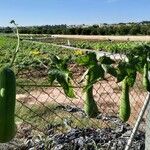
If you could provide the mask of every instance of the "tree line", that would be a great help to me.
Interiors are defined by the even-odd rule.
[[[136,23],[127,23],[109,24],[96,25],[88,26],[82,25],[78,26],[72,25],[73,26],[61,25],[52,25],[34,26],[23,26],[19,27],[19,33],[24,34],[60,34],[79,35],[150,35],[150,21],[142,21],[144,22]],[[10,27],[0,27],[0,33],[12,33],[13,31],[14,30]]]

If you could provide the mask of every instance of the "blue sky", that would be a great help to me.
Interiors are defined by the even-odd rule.
[[[8,26],[11,19],[13,19],[20,25],[35,25],[56,24],[84,24],[107,23],[130,22],[135,22],[145,20],[150,20],[150,0],[1,0],[0,3],[0,26]]]

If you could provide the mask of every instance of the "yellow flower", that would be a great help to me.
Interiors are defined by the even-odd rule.
[[[83,55],[85,53],[81,50],[75,50],[74,54],[77,55]]]
[[[31,53],[31,55],[35,55],[33,56],[38,55],[41,53],[37,50],[33,50]]]

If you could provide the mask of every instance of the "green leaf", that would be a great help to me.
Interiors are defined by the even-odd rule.
[[[137,70],[138,71],[141,73],[142,73],[144,65],[147,61],[147,56],[148,55],[144,54],[140,56],[138,56],[138,63],[134,63],[137,65],[135,66]]]
[[[58,83],[62,86],[65,93],[68,97],[73,98],[75,97],[73,89],[71,86],[71,82],[69,78],[65,75],[65,77],[63,74],[62,76],[58,76],[57,79]]]
[[[11,24],[15,24],[15,21],[13,20],[10,21]]]
[[[113,66],[109,65],[104,65],[103,63],[103,67],[105,71],[105,72],[115,77],[117,77],[117,72],[115,68]]]
[[[130,63],[126,63],[126,71],[128,75],[129,75],[135,72],[136,70],[135,63],[134,65]]]
[[[104,70],[100,64],[98,65],[96,65],[90,68],[88,74],[90,77],[90,82],[96,81],[96,80],[100,78],[104,78]]]
[[[69,72],[65,72],[57,69],[53,69],[52,71],[51,69],[48,73],[49,80],[51,84],[54,82],[55,79],[62,87],[66,95],[71,98],[75,97],[73,89],[71,86],[72,86],[69,75]]]
[[[105,56],[103,56],[99,58],[100,63],[102,64],[111,65],[109,64],[114,64],[115,62],[115,61],[111,59],[112,58]]]
[[[136,63],[126,62],[123,62],[119,63],[119,64],[117,68],[117,82],[121,82],[125,77],[129,77],[129,80],[132,80],[133,78],[133,83],[135,78],[136,78],[136,71],[137,71],[136,67]],[[131,86],[132,88],[132,83]]]
[[[54,84],[52,83],[56,80],[62,87],[66,95],[71,98],[75,97],[71,81],[72,75],[68,68],[68,63],[67,65],[68,61],[69,63],[70,57],[68,58],[60,59],[59,57],[55,56],[51,59],[52,61],[51,68],[49,70],[48,75],[50,84]]]
[[[57,68],[68,71],[68,64],[71,59],[71,56],[61,59],[60,57],[54,55],[54,56],[51,57],[51,62],[52,60],[51,66],[57,67]]]
[[[81,65],[87,66],[91,66],[97,64],[97,61],[96,54],[92,52],[87,53],[86,55],[79,57],[76,58],[76,62]]]
[[[127,75],[126,66],[126,62],[120,62],[117,67],[116,72],[117,70],[117,82],[121,82],[126,76]]]
[[[50,84],[52,85],[54,81],[59,74],[59,70],[57,69],[51,69],[53,70],[49,70],[48,75]]]
[[[128,76],[127,77],[127,84],[130,86],[128,87],[133,87],[134,84],[136,79],[136,71],[134,72]]]
[[[93,84],[97,82],[99,79],[103,79],[104,77],[104,70],[100,64],[98,65],[96,65],[90,68],[89,69],[87,75],[88,76],[87,79],[87,84],[85,88],[84,87],[84,91],[88,90],[89,88],[93,86]]]
[[[62,62],[62,61],[59,57],[54,55],[54,56],[51,57],[52,64],[61,64]]]

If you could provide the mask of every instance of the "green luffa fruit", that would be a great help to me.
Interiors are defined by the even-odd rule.
[[[143,85],[145,89],[149,92],[150,92],[150,82],[148,78],[148,63],[147,61],[144,65],[143,74]]]
[[[84,110],[86,114],[89,118],[93,118],[97,116],[99,112],[98,109],[97,105],[93,97],[93,92],[92,94],[93,90],[93,86],[87,90],[84,94],[85,94],[84,106]]]
[[[7,67],[3,67],[5,68],[1,68],[0,73],[0,143],[4,143],[8,142],[12,139],[14,138],[16,132],[15,117],[15,110],[16,92],[16,82],[15,75],[13,71]]]
[[[128,121],[128,120],[130,116],[131,111],[129,97],[129,86],[127,82],[127,78],[126,76],[122,83],[122,91],[120,103],[119,114],[120,119],[124,122]]]
[[[99,112],[97,105],[94,99],[93,92],[93,86],[92,84],[89,88],[84,91],[84,97],[85,95],[84,100],[84,111],[89,118],[93,118],[97,116]],[[89,81],[90,77],[88,74],[87,76],[86,80],[87,79],[85,83],[85,85],[89,85]]]

